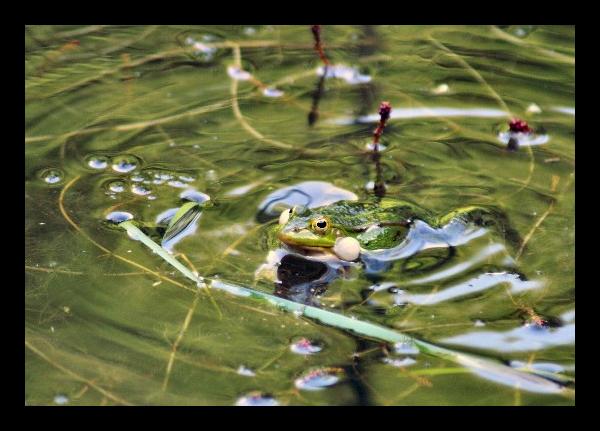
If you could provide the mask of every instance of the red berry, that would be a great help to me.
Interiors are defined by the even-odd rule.
[[[380,117],[383,122],[387,121],[389,119],[391,111],[391,104],[388,102],[383,102],[380,104],[379,113]]]
[[[532,130],[524,120],[519,119],[515,118],[516,119],[511,120],[509,124],[510,131],[516,133],[530,133],[533,131]]]

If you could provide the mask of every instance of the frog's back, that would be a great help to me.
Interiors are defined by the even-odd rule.
[[[384,222],[398,222],[417,218],[426,221],[431,218],[431,214],[426,210],[412,202],[391,198],[385,198],[378,201],[341,201],[328,206],[315,209],[316,212],[330,217],[335,225],[357,226],[366,225],[371,223]]]

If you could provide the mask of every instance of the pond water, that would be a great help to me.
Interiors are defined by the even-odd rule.
[[[574,27],[496,26],[321,26],[323,49],[331,64],[326,71],[315,50],[310,26],[27,26],[25,33],[25,273],[25,404],[39,405],[573,405],[575,368],[574,203],[575,124]],[[373,200],[377,169],[369,151],[380,102],[390,101],[393,112],[382,136],[379,168],[387,197],[407,199],[439,215],[470,205],[492,206],[505,215],[517,239],[477,226],[447,226],[442,234],[423,223],[412,226],[409,248],[380,251],[353,263],[310,260],[269,243],[267,232],[287,205],[323,206],[342,199]],[[167,217],[187,199],[204,203],[197,225],[169,247],[182,263],[208,279],[249,287],[389,328],[439,346],[495,360],[509,369],[536,371],[555,381],[558,374],[567,379],[567,391],[544,393],[509,375],[499,377],[405,346],[363,337],[222,289],[200,289],[142,244],[104,221],[109,213],[151,224]],[[510,142],[509,120],[521,118],[535,131]]]

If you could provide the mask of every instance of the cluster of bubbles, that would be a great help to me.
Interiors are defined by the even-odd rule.
[[[318,367],[309,370],[298,377],[293,383],[297,389],[309,391],[318,391],[334,385],[341,381],[345,375],[344,370],[337,367]],[[279,405],[278,401],[271,395],[260,391],[254,391],[239,397],[235,404],[236,406],[274,406]],[[309,339],[305,337],[299,337],[294,339],[290,346],[291,352],[301,355],[312,355],[323,351],[323,344]],[[254,377],[256,373],[241,364],[237,371],[239,375]]]
[[[140,161],[135,155],[122,154],[124,155],[118,155],[111,158],[104,155],[90,155],[84,159],[87,166],[95,170],[101,171],[107,169],[110,164],[113,171],[120,173],[127,173],[136,169],[140,165]]]
[[[104,184],[104,188],[107,195],[114,199],[117,195],[128,191],[139,196],[144,196],[149,200],[153,200],[157,198],[154,192],[153,186],[164,184],[176,188],[188,189],[190,184],[197,179],[193,176],[188,174],[182,174],[160,169],[151,169],[139,170],[141,163],[140,159],[133,155],[125,154],[112,157],[102,155],[91,155],[85,158],[85,162],[88,167],[98,171],[103,171],[109,168],[114,172],[118,174],[130,174],[127,176],[109,180]],[[55,180],[53,176],[46,182],[57,182],[61,179]],[[59,173],[54,174],[55,177],[62,177]]]

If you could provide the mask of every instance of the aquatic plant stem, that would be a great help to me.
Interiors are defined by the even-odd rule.
[[[185,276],[196,283],[200,287],[205,287],[204,279],[198,275],[195,274],[182,264],[164,249],[153,241],[130,221],[126,221],[119,224],[119,226],[126,230],[129,235],[132,239],[140,241],[150,248],[153,252],[157,254],[167,262],[181,272]]]
[[[382,326],[330,311],[292,301],[250,288],[231,284],[220,280],[212,279],[209,287],[223,290],[237,296],[263,300],[299,316],[303,316],[329,326],[352,332],[358,335],[391,343],[409,343],[415,346],[421,352],[456,363],[471,369],[475,373],[481,376],[506,385],[514,386],[518,385],[520,389],[535,392],[561,394],[569,397],[574,395],[574,391],[545,378],[539,376],[530,371],[524,372],[492,360],[458,352],[431,344]],[[194,274],[161,247],[149,238],[130,221],[126,221],[119,224],[132,238],[140,241],[178,270],[185,276],[199,285],[205,286],[205,279]],[[560,379],[561,375],[553,375],[554,379]],[[525,382],[529,386],[522,386]]]

